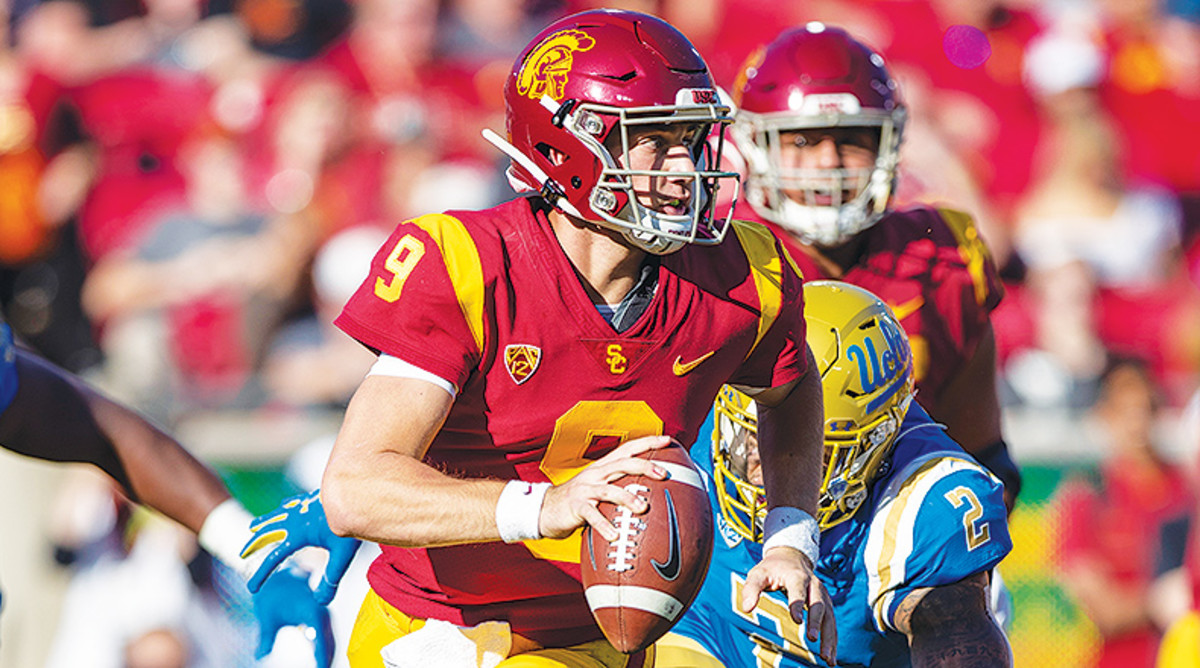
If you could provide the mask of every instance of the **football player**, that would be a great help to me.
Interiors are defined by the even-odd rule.
[[[989,612],[989,572],[1011,549],[1001,482],[962,450],[914,400],[913,355],[903,329],[889,308],[872,293],[847,283],[821,280],[805,283],[807,334],[822,380],[826,418],[824,465],[818,512],[822,544],[816,572],[832,596],[838,627],[838,666],[1010,666],[1013,659],[1006,637]],[[760,414],[749,397],[727,386],[716,399],[713,437],[696,443],[691,454],[707,474],[716,527],[713,560],[699,596],[672,631],[658,645],[656,667],[699,668],[827,665],[804,637],[804,627],[788,619],[787,602],[773,593],[763,594],[754,613],[743,613],[747,571],[759,559],[765,514],[761,484],[771,464],[759,459]]]
[[[500,666],[637,666],[648,657],[619,653],[602,637],[578,582],[581,529],[587,524],[611,540],[617,532],[596,508],[603,501],[644,513],[643,501],[612,482],[626,473],[665,477],[663,470],[636,456],[675,440],[692,443],[722,384],[741,386],[762,404],[761,454],[771,473],[764,483],[769,514],[762,561],[749,571],[747,590],[783,589],[830,661],[837,641],[827,595],[811,571],[816,556],[816,497],[821,451],[820,386],[803,339],[801,279],[768,229],[756,224],[729,223],[712,215],[718,188],[736,184],[733,173],[714,171],[707,136],[731,122],[701,57],[679,31],[657,18],[635,12],[596,10],[559,19],[537,35],[517,59],[504,89],[508,138],[484,134],[511,158],[510,181],[525,195],[484,211],[457,211],[423,216],[399,224],[371,263],[370,273],[335,323],[381,356],[351,400],[323,478],[321,497],[332,530],[383,544],[348,649],[353,666],[446,665],[452,643],[463,644],[471,666],[478,649],[507,657]]]
[[[951,436],[1004,481],[1010,510],[1020,488],[1020,474],[1002,438],[1000,409],[996,388],[996,344],[989,317],[1004,293],[994,263],[970,216],[957,210],[922,206],[901,210],[891,207],[907,110],[881,56],[840,28],[814,23],[785,31],[747,59],[731,90],[737,109],[732,135],[747,168],[746,198],[752,206],[737,209],[738,217],[752,212],[780,235],[807,279],[824,278],[843,280],[872,290],[890,305],[910,336],[918,394],[930,413],[945,424]]]
[[[217,475],[169,436],[127,407],[112,401],[76,377],[14,344],[12,332],[0,313],[0,446],[21,454],[49,461],[92,463],[114,479],[130,499],[153,508],[198,534],[200,545],[243,577],[251,577],[258,560],[248,561],[238,555],[244,542],[251,537],[249,513],[232,497]],[[278,571],[259,587],[253,602],[260,629],[259,658],[271,652],[278,629],[290,625],[305,625],[316,632],[314,649],[318,666],[325,668],[331,665],[334,650],[328,612],[308,588],[306,578],[296,571]]]

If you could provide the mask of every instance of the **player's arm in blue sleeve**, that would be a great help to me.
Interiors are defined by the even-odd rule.
[[[914,666],[1011,666],[1011,649],[988,608],[989,573],[1011,549],[1001,482],[967,458],[941,457],[926,461],[901,483],[891,487],[874,520],[865,556],[871,582],[869,594],[878,627],[904,632],[909,638]]]

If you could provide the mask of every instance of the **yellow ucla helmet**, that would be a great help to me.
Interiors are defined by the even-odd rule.
[[[887,460],[914,395],[913,359],[907,336],[888,306],[868,290],[841,281],[805,282],[804,293],[808,343],[813,352],[822,384],[825,414],[823,475],[816,518],[824,530],[851,518],[866,498],[868,487]],[[755,446],[757,422],[753,399],[727,386],[717,396],[713,451],[719,504],[730,527],[751,540],[761,540],[761,523],[767,512],[762,487],[745,478],[747,456],[738,452],[747,442]]]
[[[821,484],[817,518],[823,530],[852,517],[866,497],[869,485],[888,458],[914,394],[913,359],[907,335],[888,306],[874,294],[864,289],[840,281],[811,281],[804,288],[807,341],[815,356],[823,387],[825,418],[824,476]]]
[[[753,398],[727,385],[721,388],[715,401],[714,411],[713,456],[717,495],[720,508],[730,528],[744,537],[756,541],[761,541],[763,524],[767,511],[765,493],[760,481],[752,482],[749,475],[751,457],[757,457],[757,410]]]

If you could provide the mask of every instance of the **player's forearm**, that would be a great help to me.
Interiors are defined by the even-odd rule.
[[[88,402],[101,432],[114,449],[127,476],[131,497],[179,522],[194,532],[199,532],[210,512],[230,497],[230,493],[216,473],[193,455],[174,439],[132,411],[87,389]]]
[[[990,446],[1002,440],[1002,424],[996,377],[996,350],[995,339],[992,329],[988,326],[973,355],[948,384],[942,389],[930,411],[933,417],[946,425],[948,434],[970,454],[979,455]]]
[[[496,522],[496,506],[505,482],[496,480],[453,478],[409,456],[392,453],[379,453],[350,465],[331,462],[322,481],[322,499],[330,527],[335,534],[406,547],[429,547],[464,543],[498,541],[500,537]]]
[[[765,486],[770,507],[793,506],[815,515],[823,452],[823,432],[824,416],[820,381],[817,375],[815,363],[810,356],[809,371],[781,403],[773,406],[759,404],[759,442]]]
[[[20,350],[17,361],[19,383],[17,396],[0,421],[0,444],[22,454],[53,461],[90,463],[100,468],[120,484],[131,499],[149,506],[197,532],[207,514],[230,495],[215,473],[193,457],[178,443],[131,410],[108,399],[82,381],[35,355]]]
[[[367,376],[351,400],[322,481],[322,499],[330,527],[335,533],[387,544],[418,547],[498,540],[500,536],[496,523],[496,503],[504,485],[503,481],[454,478],[421,461],[450,411],[454,398],[429,382],[406,378]]]
[[[1012,653],[1006,637],[987,610],[986,587],[986,575],[981,574],[962,582],[929,590],[915,605],[907,622],[912,664],[916,668],[1007,668],[1012,666]],[[908,614],[903,608],[896,615],[902,617]]]

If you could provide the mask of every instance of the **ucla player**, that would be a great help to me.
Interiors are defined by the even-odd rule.
[[[218,476],[169,436],[126,407],[114,402],[72,375],[15,345],[12,332],[0,313],[0,446],[21,454],[50,461],[91,463],[117,481],[129,498],[153,508],[197,533],[201,545],[234,570],[249,578],[257,562],[244,559],[238,554],[250,536],[250,514],[233,498]],[[314,650],[318,667],[330,666],[334,650],[328,612],[308,588],[305,576],[287,569],[273,574],[264,584],[258,576],[254,605],[261,635],[258,656],[265,656],[273,648],[276,632],[285,625],[305,625],[316,631]],[[335,539],[323,522],[309,531],[321,530],[332,538],[325,543],[311,537],[308,542],[325,544]],[[342,571],[326,572],[325,579],[335,583]]]
[[[816,281],[805,284],[807,335],[822,378],[825,408],[825,468],[817,515],[822,531],[816,573],[830,592],[839,629],[836,666],[1008,666],[1013,661],[1007,640],[988,610],[989,572],[1011,549],[1001,482],[965,453],[913,399],[912,352],[903,329],[883,302],[864,289],[836,281]],[[714,436],[693,446],[693,458],[708,472],[717,530],[710,572],[694,604],[657,648],[657,667],[726,667],[829,666],[817,655],[804,627],[792,621],[786,600],[772,592],[761,595],[753,613],[743,591],[747,571],[759,560],[764,516],[755,403],[747,396],[727,386],[716,399]]]

